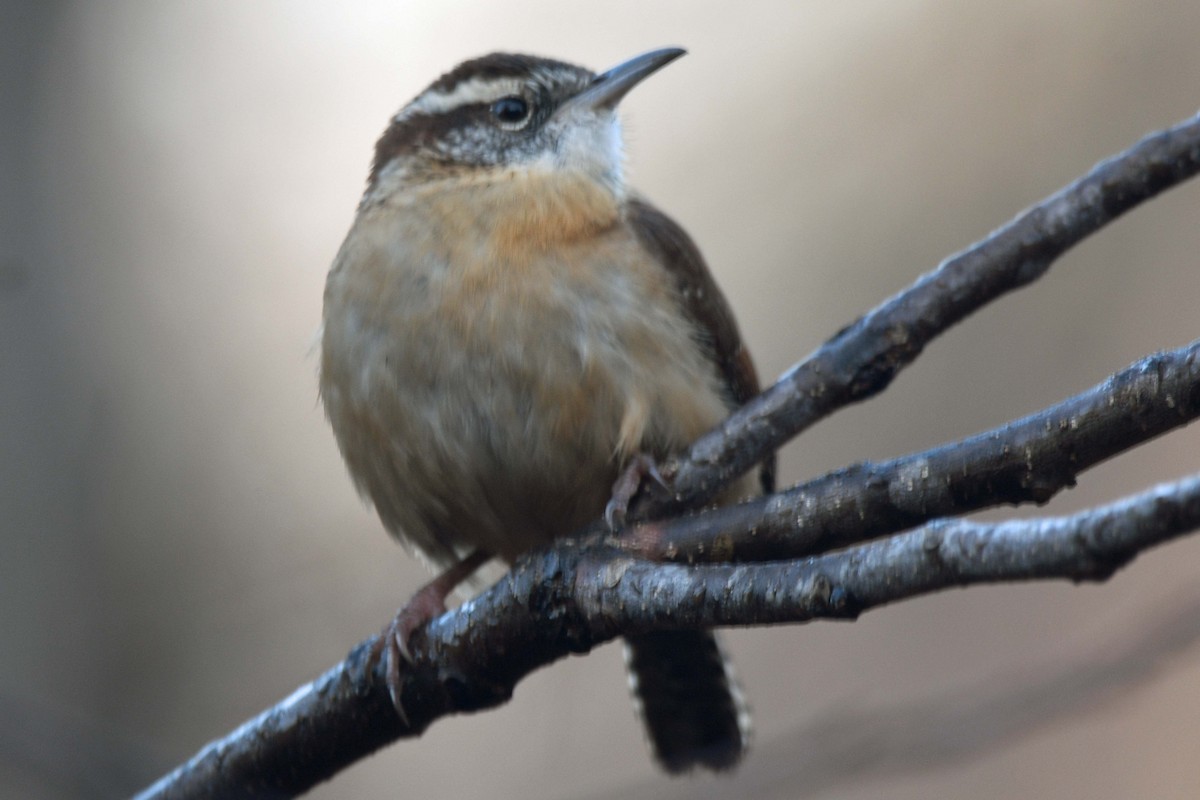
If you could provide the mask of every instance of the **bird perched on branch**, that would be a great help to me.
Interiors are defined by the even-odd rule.
[[[412,599],[385,634],[389,687],[399,710],[399,664],[411,633],[445,608],[446,596],[491,557],[507,561],[601,517],[619,518],[652,462],[678,452],[758,391],[757,377],[727,304],[690,237],[675,222],[626,187],[617,104],[632,87],[685,52],[668,48],[638,56],[600,75],[565,62],[499,53],[468,61],[439,78],[397,114],[378,142],[365,195],[329,274],[325,294],[320,387],[324,405],[350,473],[392,534],[442,573]],[[631,679],[656,757],[670,771],[731,767],[745,750],[748,717],[720,646],[708,631],[681,631],[633,636],[626,642]],[[721,497],[725,500],[759,491],[752,478],[744,478]],[[769,491],[773,462],[767,462],[759,478]]]

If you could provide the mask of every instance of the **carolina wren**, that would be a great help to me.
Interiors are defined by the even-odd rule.
[[[396,114],[380,139],[355,221],[331,268],[325,289],[320,392],[340,448],[359,491],[373,502],[386,528],[414,553],[444,573],[401,612],[386,644],[394,681],[407,634],[443,609],[446,594],[491,556],[507,560],[593,521],[604,512],[616,479],[640,456],[663,458],[679,451],[759,390],[756,375],[728,306],[689,236],[673,221],[629,190],[622,172],[622,140],[615,107],[632,87],[685,52],[667,48],[636,57],[602,74],[547,58],[497,53],[469,61],[442,76]],[[717,769],[733,766],[746,746],[748,717],[718,645],[710,631],[688,631],[632,637],[626,644],[632,681],[657,759],[672,773],[699,765]],[[746,477],[723,496],[725,500],[759,491]],[[763,486],[770,489],[771,461],[760,470]]]

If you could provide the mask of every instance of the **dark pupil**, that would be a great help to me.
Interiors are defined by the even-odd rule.
[[[493,115],[500,121],[510,123],[519,122],[525,119],[528,114],[528,105],[524,99],[514,96],[497,99],[492,108]]]

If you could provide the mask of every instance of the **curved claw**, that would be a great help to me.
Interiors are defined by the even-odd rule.
[[[634,455],[614,483],[612,490],[612,497],[605,506],[604,518],[609,530],[615,532],[624,526],[629,505],[638,492],[644,477],[649,476],[665,489],[669,489],[668,483],[662,475],[654,458],[646,453],[639,453]]]
[[[608,501],[605,508],[604,515],[605,523],[610,531],[615,532],[624,527],[625,518],[627,511],[627,504],[624,506],[620,506],[615,498]]]
[[[404,724],[409,726],[409,719],[403,707],[401,667],[403,663],[411,664],[413,660],[407,643],[413,632],[423,627],[433,619],[445,612],[444,595],[439,593],[431,583],[417,592],[406,606],[400,610],[384,630],[376,647],[381,653],[372,655],[377,659],[381,654],[385,659],[385,681],[393,705]]]
[[[385,658],[385,680],[392,703],[404,724],[409,727],[409,719],[403,707],[401,662],[412,663],[413,659],[408,643],[412,634],[446,611],[445,599],[457,586],[491,558],[490,554],[481,550],[477,550],[454,564],[415,593],[409,601],[395,616],[372,646],[368,664],[372,669],[381,657]]]
[[[384,636],[386,640],[386,683],[393,706],[405,726],[410,726],[408,717],[403,707],[401,692],[401,682],[399,661],[403,654],[403,649],[399,644],[399,638],[385,631]]]

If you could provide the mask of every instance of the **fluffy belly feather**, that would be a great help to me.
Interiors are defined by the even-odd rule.
[[[400,235],[382,224],[378,230],[358,230],[354,252],[342,252],[327,285],[321,393],[343,454],[361,492],[372,500],[390,531],[429,560],[443,566],[477,546],[508,559],[557,535],[566,534],[599,516],[625,458],[638,450],[661,457],[686,445],[725,415],[714,368],[704,359],[673,296],[670,278],[620,225],[583,243],[565,241],[552,248],[472,247],[469,239],[437,239],[425,228],[422,235]]]

